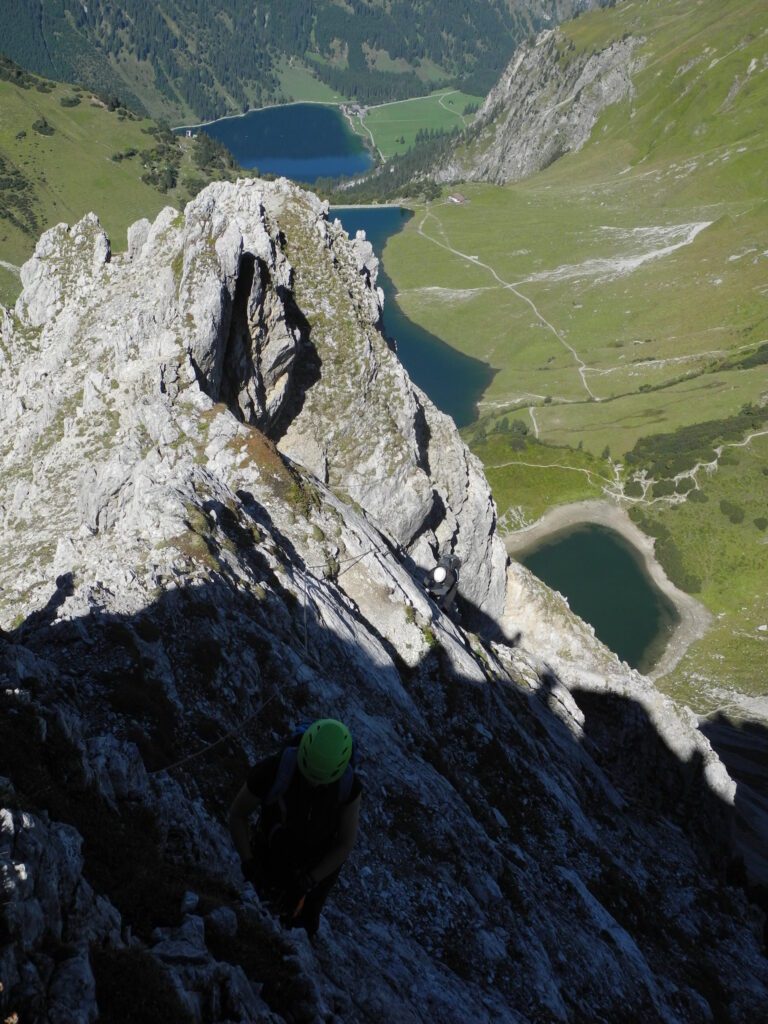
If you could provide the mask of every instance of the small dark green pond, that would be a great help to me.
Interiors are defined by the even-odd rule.
[[[648,575],[638,552],[615,531],[599,526],[583,524],[551,536],[541,545],[517,556],[518,560],[548,585],[566,596],[572,610],[593,626],[599,639],[632,667],[647,673],[660,657],[679,619],[673,604],[656,586]]]

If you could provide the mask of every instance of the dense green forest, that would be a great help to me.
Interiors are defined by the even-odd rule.
[[[557,14],[567,16],[575,10],[597,5],[598,0],[423,0],[348,0],[343,4],[328,0],[255,0],[247,5],[238,0],[159,0],[150,4],[141,0],[5,0],[0,7],[3,52],[23,66],[50,77],[84,84],[154,113],[208,119],[281,99],[280,70],[287,58],[302,63],[320,80],[347,96],[370,104],[422,94],[438,82],[468,85],[476,95],[489,90],[518,44]]]
[[[413,198],[434,199],[440,194],[440,190],[428,173],[457,140],[459,133],[458,129],[449,132],[432,130],[418,130],[414,144],[405,154],[395,156],[385,164],[381,164],[352,185],[343,179],[318,179],[313,186],[314,191],[336,204],[364,203]]]

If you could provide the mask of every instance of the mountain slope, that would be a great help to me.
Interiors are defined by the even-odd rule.
[[[441,177],[505,182],[519,179],[549,165],[560,156],[585,146],[601,113],[600,160],[604,169],[635,166],[636,162],[695,159],[709,150],[751,141],[765,130],[761,115],[766,89],[765,39],[768,28],[764,6],[757,1],[691,4],[689,0],[676,0],[672,3],[620,4],[610,9],[588,14],[520,49],[480,110],[465,147],[440,171]],[[708,172],[701,166],[694,178],[722,188],[721,167]],[[752,145],[752,161],[745,161],[739,172],[747,171],[746,187],[760,168]],[[598,138],[591,139],[593,167]]]
[[[0,12],[4,51],[20,63],[50,77],[83,83],[127,98],[138,97],[150,113],[184,122],[207,119],[273,101],[295,75],[289,65],[303,67],[338,92],[370,102],[423,94],[429,82],[459,78],[469,83],[466,91],[486,92],[496,79],[516,44],[546,23],[594,5],[595,0],[483,0],[479,2],[420,0],[414,3],[353,0],[347,5],[327,0],[262,0],[251,8],[233,0],[219,0],[213,5],[200,5],[190,0],[167,0],[149,5],[140,0],[94,1],[86,5],[77,0],[14,0]]]
[[[228,154],[205,139],[179,139],[160,126],[83,89],[66,86],[25,72],[11,61],[0,57],[0,172],[2,188],[0,199],[0,298],[11,303],[20,289],[18,267],[30,257],[40,231],[62,220],[76,221],[95,205],[102,209],[104,222],[116,246],[124,249],[127,227],[141,215],[154,215],[170,200],[182,204],[214,177],[232,177],[236,171]]]
[[[754,666],[763,660],[768,548],[766,541],[768,393],[765,370],[768,342],[765,284],[768,220],[765,192],[768,15],[763,4],[677,1],[625,4],[583,16],[519,52],[475,129],[450,161],[455,171],[506,180],[562,154],[541,171],[501,188],[479,183],[461,187],[470,201],[466,206],[432,203],[389,243],[387,257],[404,311],[428,330],[499,369],[480,407],[481,421],[471,443],[487,467],[502,514],[513,530],[563,502],[599,497],[621,502],[657,541],[656,550],[670,578],[702,600],[715,617],[713,626],[664,684],[703,714],[733,701],[746,713],[766,717],[764,676]],[[610,98],[618,80],[624,97],[602,108],[598,98]],[[608,79],[586,79],[586,68],[607,67]],[[619,67],[608,61],[624,47],[632,52]]]
[[[5,546],[0,564],[0,801],[1,1010],[8,1017],[44,1010],[50,1019],[171,1021],[512,1022],[623,1020],[677,1024],[756,1021],[768,999],[768,969],[760,951],[760,917],[727,877],[734,786],[693,721],[603,648],[557,597],[503,557],[487,485],[453,427],[410,382],[376,326],[381,307],[370,246],[327,221],[323,203],[285,182],[210,186],[180,215],[170,208],[130,229],[128,253],[114,258],[95,217],[47,232],[23,272],[24,294],[2,321],[0,435],[0,508]],[[292,721],[327,713],[345,718],[359,742],[366,776],[362,833],[315,944],[278,926],[244,883],[223,821],[249,762],[276,747]],[[440,546],[462,551],[462,627],[427,600],[419,579]]]

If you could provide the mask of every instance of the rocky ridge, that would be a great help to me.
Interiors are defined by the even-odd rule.
[[[187,209],[134,225],[126,254],[114,255],[95,217],[47,232],[22,274],[25,290],[14,311],[4,311],[0,349],[0,513],[5,541],[0,576],[0,972],[2,1013],[49,1021],[578,1021],[615,1020],[630,1005],[643,1022],[755,1021],[768,998],[768,968],[760,953],[761,920],[731,876],[728,834],[734,786],[693,721],[601,646],[561,599],[503,555],[487,483],[451,424],[408,379],[380,332],[375,257],[364,238],[349,240],[316,198],[286,182],[248,181],[208,187]],[[328,712],[348,721],[362,749],[366,807],[360,841],[313,947],[302,934],[282,932],[242,880],[225,824],[226,809],[250,762],[273,749],[294,722]],[[462,627],[440,614],[420,589],[420,571],[445,546],[462,556]]]
[[[568,39],[557,30],[547,30],[517,50],[498,83],[489,94],[474,120],[465,143],[455,148],[436,170],[434,176],[438,182],[477,180],[502,184],[519,180],[543,169],[568,152],[577,151],[586,143],[602,111],[607,107],[633,95],[632,76],[640,66],[633,55],[642,39],[630,36],[616,41],[599,51],[570,54]]]

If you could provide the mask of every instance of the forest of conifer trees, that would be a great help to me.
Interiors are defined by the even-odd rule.
[[[4,53],[26,68],[52,78],[80,83],[117,96],[135,107],[143,106],[155,114],[158,108],[205,120],[282,99],[279,70],[286,58],[297,60],[340,94],[370,104],[422,94],[436,83],[436,77],[480,94],[490,89],[519,41],[546,22],[546,15],[585,1],[544,0],[536,6],[537,18],[523,0],[389,0],[349,0],[343,5],[327,0],[257,0],[247,5],[238,0],[159,0],[150,4],[139,0],[4,0],[0,13]],[[385,57],[385,69],[376,66],[377,56]],[[438,13],[441,31],[433,31]],[[422,77],[429,68],[429,84]],[[391,70],[394,60],[402,70]]]

